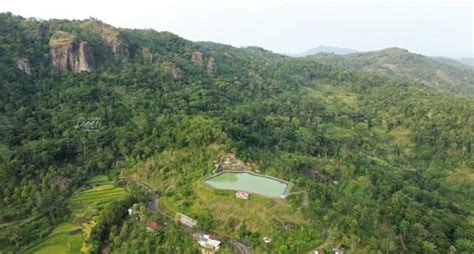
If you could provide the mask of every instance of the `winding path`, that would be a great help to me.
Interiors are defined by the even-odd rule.
[[[152,186],[146,182],[141,180],[130,178],[123,178],[116,181],[119,182],[132,182],[142,186],[151,194],[149,202],[147,207],[149,211],[162,213],[159,210],[159,197],[156,193],[156,189]]]
[[[303,199],[302,204],[304,207],[308,207],[308,194],[306,190],[300,190],[302,191],[292,192],[287,195],[287,196],[299,194],[303,194]]]
[[[143,186],[144,187],[151,193],[155,193],[156,191],[156,189],[152,186],[146,182],[144,181],[132,178],[122,178],[117,181],[118,182],[133,182]]]
[[[234,249],[235,253],[240,254],[251,254],[253,253],[252,250],[251,246],[250,246],[247,244],[240,241],[234,240],[230,240],[230,242],[234,247]]]
[[[132,182],[140,185],[147,189],[151,194],[150,200],[148,204],[148,209],[152,211],[155,211],[165,216],[167,216],[167,215],[160,211],[159,208],[159,197],[156,193],[156,189],[148,183],[144,181],[132,178],[123,178],[116,181],[119,182]],[[235,253],[240,254],[251,254],[253,253],[252,248],[248,243],[243,242],[239,240],[235,240],[231,239],[230,242],[234,247],[234,249]],[[190,228],[184,227],[183,228],[190,233],[194,233],[193,232]],[[297,193],[293,193],[291,194],[295,194]]]

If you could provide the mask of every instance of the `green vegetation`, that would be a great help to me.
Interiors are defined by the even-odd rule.
[[[127,191],[122,188],[118,188],[113,185],[102,185],[89,190],[83,191],[76,196],[72,197],[70,204],[74,205],[78,204],[82,205],[95,204],[105,204],[124,197],[127,195]]]
[[[92,184],[97,184],[109,181],[109,180],[108,176],[104,175],[98,175],[93,177],[86,181],[88,182],[85,183]]]
[[[101,185],[88,190],[81,191],[72,197],[68,202],[73,208],[66,221],[56,226],[46,238],[38,243],[33,244],[33,246],[26,251],[29,253],[79,253],[82,251],[93,249],[98,247],[91,246],[85,241],[90,237],[91,231],[101,219],[99,218],[102,210],[107,209],[111,206],[116,206],[116,203],[124,199],[128,196],[128,192],[123,188],[110,185]],[[87,180],[88,183],[92,182],[96,183],[100,180],[107,180],[106,176],[97,176]]]
[[[66,32],[59,31],[52,35],[52,36],[49,42],[49,45],[64,45],[72,42],[75,41],[75,37],[71,34]]]
[[[158,250],[162,252],[195,253],[197,245],[186,230],[171,222],[170,216],[179,211],[197,218],[199,229],[250,242],[256,253],[303,253],[321,246],[329,250],[338,245],[355,253],[419,253],[474,252],[473,180],[474,100],[468,96],[456,96],[442,91],[468,94],[472,86],[472,70],[445,69],[449,76],[459,81],[449,90],[444,82],[427,78],[440,67],[428,62],[407,63],[405,53],[392,57],[400,70],[410,69],[409,77],[388,74],[376,75],[361,68],[349,68],[351,60],[337,59],[335,63],[319,57],[295,58],[285,57],[255,47],[238,48],[212,43],[193,43],[166,32],[160,33],[150,30],[117,29],[109,33],[99,21],[38,20],[26,19],[8,13],[0,15],[0,213],[0,252],[57,251],[76,251],[80,237],[85,237],[80,250],[95,252],[108,245],[115,252]],[[204,177],[211,175],[215,162],[230,152],[262,173],[286,180],[294,184],[292,191],[306,191],[307,195],[292,195],[284,202],[252,195],[248,201],[234,199],[233,192],[213,189],[202,184]],[[79,41],[87,41],[97,66],[91,73],[72,73],[56,74],[52,72],[48,44],[53,34],[69,33]],[[141,179],[157,189],[163,214],[148,213],[145,205],[150,194],[138,184],[128,183],[118,186],[112,184],[119,178]],[[145,223],[153,220],[169,222],[165,230],[151,234],[144,230]],[[28,58],[33,72],[29,76],[17,68],[17,59]],[[134,203],[140,206],[138,218],[127,217],[126,208]],[[207,75],[206,66],[211,57],[215,59],[216,69],[213,75]],[[204,55],[203,64],[192,62],[192,56],[197,50]],[[80,235],[69,235],[70,224],[82,227]],[[108,41],[107,34],[120,40],[121,49],[114,52],[113,38]],[[95,129],[80,129],[78,123],[93,121]],[[274,238],[271,244],[263,244],[262,237],[268,235]],[[232,248],[224,240],[224,253]],[[376,64],[381,56],[375,54],[372,59]],[[462,81],[456,71],[464,72]]]
[[[417,54],[411,53],[406,50],[398,48],[390,48],[385,50],[363,53],[356,53],[345,55],[338,55],[326,53],[317,54],[309,57],[309,58],[350,69],[360,71],[360,70],[392,78],[404,80],[410,82],[417,82],[422,83],[427,86],[458,95],[465,96],[474,96],[474,68],[451,60],[437,58],[433,58]]]
[[[48,237],[44,241],[28,251],[28,252],[33,253],[79,253],[81,249],[84,240],[84,236],[80,231],[76,233],[73,231],[80,229],[80,227],[70,223],[66,222],[58,225]]]

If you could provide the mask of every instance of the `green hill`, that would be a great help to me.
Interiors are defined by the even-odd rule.
[[[55,227],[68,220],[83,200],[106,198],[108,209],[92,211],[98,217],[87,243],[92,252],[105,248],[118,253],[129,252],[194,253],[198,247],[191,234],[173,221],[174,212],[182,212],[198,220],[196,230],[217,233],[223,240],[222,254],[231,252],[233,240],[248,243],[258,253],[305,253],[320,247],[330,250],[338,246],[348,252],[359,253],[456,253],[474,252],[473,182],[474,104],[472,97],[452,95],[432,88],[467,95],[472,91],[472,69],[462,69],[398,49],[343,56],[325,55],[303,58],[286,57],[257,47],[239,48],[208,42],[194,43],[167,32],[116,28],[93,19],[79,21],[26,19],[7,13],[0,15],[0,212],[0,252],[23,252],[38,244],[48,244]],[[284,199],[271,199],[252,195],[249,200],[235,200],[233,192],[214,190],[202,184],[202,179],[212,174],[215,164],[230,154],[242,165],[258,172],[290,181],[296,194]],[[148,209],[147,197],[137,184],[130,183],[125,186],[131,197],[124,201],[112,199],[124,196],[122,192],[88,197],[87,191],[76,195],[99,177],[119,185],[118,178],[133,179],[157,192],[159,212]],[[145,224],[157,220],[167,222],[163,229],[150,234]],[[125,209],[135,202],[140,208],[137,217],[128,216]],[[265,235],[273,239],[271,243],[263,242]]]
[[[455,61],[441,58],[434,58],[412,53],[406,50],[398,48],[391,48],[382,50],[364,53],[354,53],[346,55],[324,54],[320,54],[309,57],[328,64],[336,65],[344,68],[358,71],[362,71],[410,82],[417,82],[436,89],[454,94],[473,97],[474,93],[474,73],[473,68]]]

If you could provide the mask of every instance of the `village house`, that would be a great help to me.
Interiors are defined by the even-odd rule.
[[[248,199],[250,194],[247,192],[239,191],[235,193],[236,198],[247,200]]]
[[[138,205],[137,203],[133,204],[128,210],[129,217],[130,216],[131,216],[137,213]]]
[[[157,221],[148,222],[147,225],[147,231],[151,232],[155,232],[160,229],[164,227],[164,224],[160,221],[157,220]]]
[[[213,250],[216,251],[219,249],[220,241],[217,236],[218,235],[210,234],[198,233],[194,233],[193,236],[201,246],[207,249]]]
[[[314,254],[325,254],[325,253],[324,249],[320,248],[316,250],[315,249]]]
[[[263,240],[265,243],[270,243],[272,240],[272,238],[268,236],[265,236],[264,235]]]
[[[186,226],[192,228],[197,225],[197,221],[188,216],[183,214],[179,212],[175,214],[175,219],[179,221]]]

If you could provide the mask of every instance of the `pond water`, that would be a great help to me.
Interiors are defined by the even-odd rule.
[[[275,178],[257,174],[245,172],[221,172],[205,180],[205,183],[215,188],[220,189],[243,191],[262,195],[272,197],[281,197],[286,195],[288,190],[289,185],[288,182]]]

